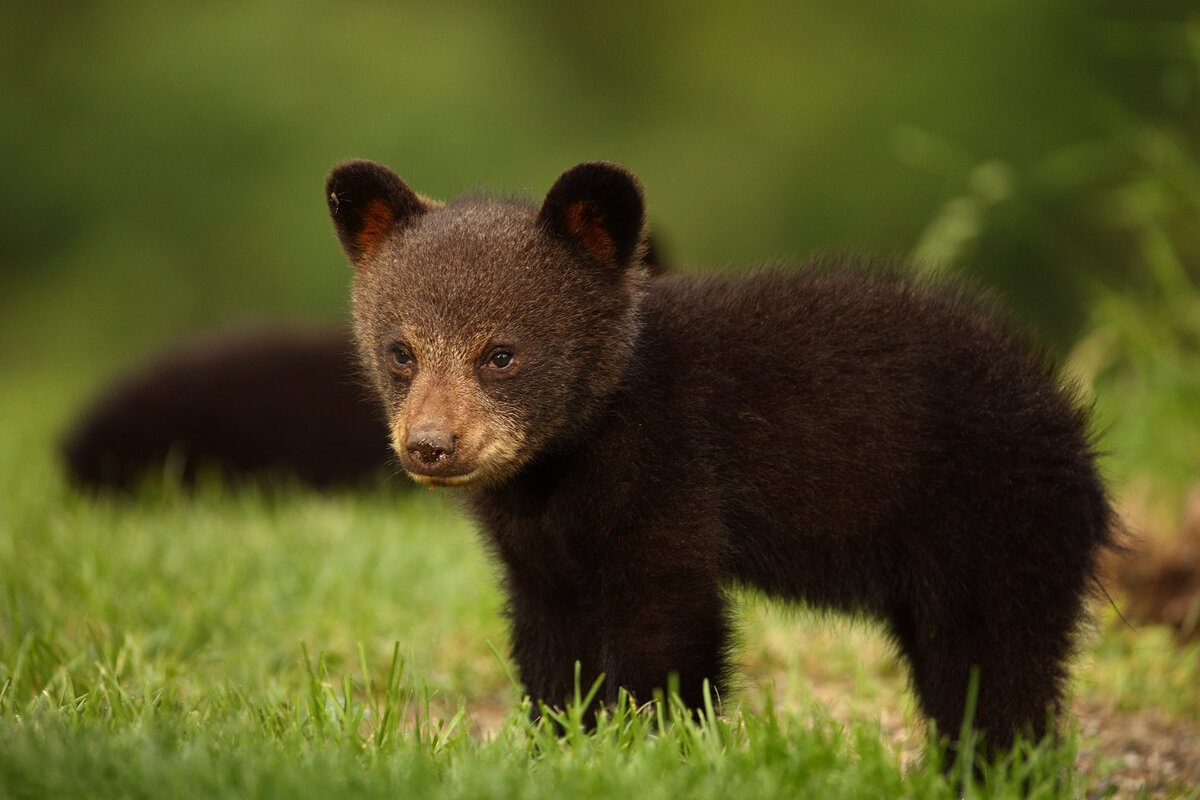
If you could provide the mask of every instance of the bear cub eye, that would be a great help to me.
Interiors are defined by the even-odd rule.
[[[514,356],[510,349],[499,347],[494,349],[488,358],[486,366],[496,369],[504,369],[508,367],[513,360]]]
[[[393,371],[404,372],[411,370],[415,365],[415,361],[411,353],[406,346],[400,343],[393,343],[388,350],[388,362]]]

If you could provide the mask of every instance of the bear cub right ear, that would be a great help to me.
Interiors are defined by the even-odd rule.
[[[577,165],[563,173],[549,191],[539,212],[539,222],[553,235],[579,246],[601,264],[626,268],[631,263],[641,239],[644,222],[644,203],[641,188],[636,178],[621,166],[610,162],[588,162]]]
[[[334,226],[343,248],[356,268],[360,267],[373,250],[393,231],[402,229],[428,210],[428,205],[393,170],[382,164],[365,160],[352,160],[341,163],[331,171],[325,185],[326,199]]]

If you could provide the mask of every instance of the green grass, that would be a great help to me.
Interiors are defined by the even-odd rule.
[[[494,572],[471,526],[445,495],[382,486],[366,492],[320,495],[294,487],[233,491],[212,483],[187,496],[166,482],[150,485],[136,498],[85,498],[63,484],[51,451],[77,379],[33,371],[11,374],[0,402],[0,797],[169,796],[660,797],[956,797],[938,769],[936,752],[915,762],[884,728],[919,726],[903,670],[876,628],[771,606],[750,595],[739,599],[746,679],[723,717],[684,718],[667,702],[635,712],[622,706],[591,735],[567,717],[561,739],[546,725],[532,725],[512,680]],[[1111,699],[1126,709],[1157,708],[1185,717],[1200,709],[1200,671],[1163,638],[1136,638],[1108,623],[1082,659],[1078,692]],[[1059,748],[1028,754],[970,796],[1015,797],[1025,779],[1044,797],[1076,796],[1095,776],[1075,776],[1070,766],[1081,743],[1069,735]]]
[[[1165,628],[1145,626],[1134,629],[1122,623],[1110,609],[1105,616],[1104,634],[1096,639],[1077,669],[1077,694],[1109,701],[1121,712],[1153,710],[1170,719],[1196,724],[1200,717],[1200,641],[1181,648],[1174,643],[1172,632]]]

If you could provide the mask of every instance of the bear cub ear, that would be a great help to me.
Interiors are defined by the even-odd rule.
[[[428,209],[426,202],[419,196],[393,171],[385,165],[365,160],[353,160],[341,163],[332,170],[325,184],[326,199],[334,226],[343,248],[356,268],[361,266],[374,249],[392,232],[410,224]]]
[[[539,222],[553,235],[581,247],[601,264],[625,267],[631,263],[640,241],[644,220],[644,204],[640,186],[636,178],[621,166],[607,162],[589,162],[577,165],[563,173],[549,191],[539,212]]]

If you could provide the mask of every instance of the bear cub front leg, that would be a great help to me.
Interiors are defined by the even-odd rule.
[[[615,705],[623,688],[640,704],[652,700],[657,690],[665,692],[676,679],[681,700],[690,708],[704,708],[704,685],[707,680],[713,703],[718,703],[726,686],[730,637],[725,597],[716,578],[681,564],[655,564],[634,560],[615,568],[604,564],[586,584],[553,583],[509,572],[508,580],[514,656],[536,715],[539,703],[562,708],[575,698],[575,662],[580,662],[579,693],[584,697],[598,678],[604,677],[598,697],[606,705]]]

